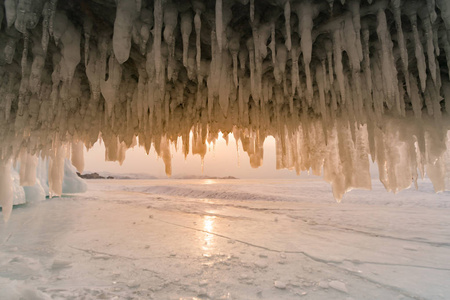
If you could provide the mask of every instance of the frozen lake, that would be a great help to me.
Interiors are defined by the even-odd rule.
[[[0,299],[145,299],[450,299],[450,193],[433,194],[431,183],[422,180],[419,190],[407,190],[395,195],[385,192],[380,182],[373,181],[373,191],[351,191],[339,205],[332,197],[331,187],[321,180],[116,180],[88,181],[89,191],[84,194],[62,197],[15,208],[8,224],[0,224]]]

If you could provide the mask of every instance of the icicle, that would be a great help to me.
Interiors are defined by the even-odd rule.
[[[180,24],[181,29],[183,44],[183,64],[187,69],[188,65],[188,56],[189,44],[189,40],[192,30],[192,15],[190,11],[187,11],[181,15],[181,26]]]
[[[448,70],[450,70],[450,42],[448,37],[444,34],[441,39],[442,42],[444,46],[445,56],[446,54],[446,59]],[[450,80],[450,71],[448,74]]]
[[[24,78],[27,70],[27,63],[28,59],[27,58],[28,54],[29,42],[29,36],[27,31],[25,31],[25,32],[23,35],[24,40],[24,44],[23,49],[21,62],[22,74],[22,78]]]
[[[325,82],[326,78],[322,75],[324,75],[324,70],[322,69],[322,65],[317,65],[316,72],[315,71],[316,76],[316,80],[318,85],[319,95],[320,106],[320,110],[323,122],[324,123],[326,124],[328,120],[327,119],[326,109],[325,96]]]
[[[266,58],[268,54],[268,50],[267,43],[270,37],[271,30],[271,26],[265,23],[264,24],[258,25],[257,29],[254,33],[257,37],[255,41],[255,61],[257,73],[257,82],[258,90],[262,90],[261,84],[263,76],[263,62],[265,58]],[[258,18],[256,18],[255,23],[258,23]]]
[[[197,71],[198,75],[200,73],[201,63],[201,26],[202,28],[201,19],[201,14],[202,12],[205,8],[203,3],[199,1],[195,1],[194,3],[193,1],[193,7],[195,11],[194,23],[195,27],[196,35],[196,57]]]
[[[50,198],[54,197],[58,197],[62,195],[62,187],[64,175],[64,160],[66,155],[64,146],[57,146],[50,158],[49,163],[48,172],[49,194]]]
[[[256,89],[255,76],[256,78],[255,69],[255,60],[254,43],[252,38],[249,38],[246,43],[249,55],[250,78],[251,87],[251,91],[252,97],[256,97],[256,93],[257,93]]]
[[[113,109],[117,100],[117,91],[118,93],[120,83],[122,79],[122,68],[120,64],[116,60],[114,55],[111,55],[109,59],[108,66],[108,71],[109,75],[108,80],[104,81],[103,79],[100,83],[101,92],[105,100],[107,114],[108,118],[112,116]]]
[[[36,170],[38,162],[38,158],[35,156],[28,153],[27,153],[25,149],[22,149],[20,156],[20,173],[19,171],[20,179],[20,185],[23,186],[34,186],[36,182]]]
[[[328,70],[330,85],[333,85],[334,81],[333,59],[333,46],[331,41],[327,40],[324,44],[325,44],[324,46],[327,56],[328,66]]]
[[[44,53],[48,52],[47,51],[49,39],[49,22],[51,14],[50,6],[50,2],[46,2],[44,6],[42,14],[43,14],[42,29],[42,36],[41,43]]]
[[[391,40],[384,10],[380,9],[378,12],[377,17],[378,24],[377,25],[377,33],[379,41],[381,45],[381,61],[384,83],[384,88],[385,94],[388,100],[392,100],[395,94],[395,90],[397,87],[397,75],[395,71],[395,64],[393,60],[393,55],[392,51],[393,47],[393,44]]]
[[[331,13],[333,11],[334,1],[335,0],[327,0],[327,1],[329,5]]]
[[[410,79],[411,93],[411,102],[414,113],[416,119],[421,119],[422,109],[422,103],[420,93],[415,79],[411,75]]]
[[[222,41],[223,29],[222,10],[223,12],[222,4],[222,0],[216,0],[215,11],[215,17],[216,33],[218,46],[219,54],[222,50],[223,48]],[[253,18],[251,15],[251,22],[253,22]]]
[[[141,54],[145,56],[147,49],[147,44],[150,37],[150,32],[149,25],[145,24],[143,24],[139,33],[140,37],[140,48]]]
[[[432,23],[436,22],[437,16],[435,9],[436,3],[435,5],[435,0],[427,0],[427,7],[431,22]]]
[[[445,81],[442,86],[444,99],[445,103],[446,112],[449,114],[450,114],[450,83],[449,81]]]
[[[61,74],[64,81],[71,84],[75,71],[76,67],[79,63],[81,59],[80,50],[81,38],[81,34],[78,30],[67,17],[67,16],[61,13],[57,13],[55,17],[55,21],[62,27],[55,28],[54,32],[53,32],[55,40],[61,40],[62,45],[62,49],[61,54],[62,54],[61,67]]]
[[[61,56],[57,53],[53,55],[52,60],[53,63],[55,67],[52,74],[51,79],[52,77],[52,91],[50,97],[52,104],[52,108],[56,108],[56,104],[59,99],[59,85],[61,80],[60,75],[61,77],[60,64]],[[95,92],[93,89],[93,93],[95,96]]]
[[[140,13],[139,12],[141,11],[142,5],[142,0],[136,0],[136,12]]]
[[[427,79],[426,68],[425,59],[422,46],[419,35],[417,27],[417,17],[415,12],[412,12],[409,16],[411,23],[413,31],[414,40],[415,48],[415,54],[417,62],[417,67],[419,72],[419,76],[421,84],[421,87],[422,91],[425,91],[426,85],[426,77]]]
[[[301,97],[303,95],[299,77],[299,70],[298,61],[299,55],[297,51],[298,51],[298,41],[296,37],[293,41],[291,51],[292,66],[291,69],[291,80],[292,90],[291,95],[289,99],[290,112],[293,113],[293,98],[297,90],[298,95]]]
[[[369,36],[370,34],[368,29],[365,25],[362,32],[363,42],[363,49],[364,57],[363,62],[364,74],[366,78],[366,85],[368,90],[368,94],[370,95],[372,91],[372,79],[371,70],[370,59],[369,40]]]
[[[345,86],[345,77],[343,69],[342,58],[342,51],[341,30],[343,29],[338,29],[333,32],[333,42],[334,64],[334,68],[337,80],[339,85],[339,89],[341,94],[341,100],[344,104],[345,102],[346,97]]]
[[[219,76],[220,83],[218,86],[219,104],[222,110],[223,115],[226,117],[228,116],[229,99],[230,87],[230,78],[229,78],[226,66],[229,65],[229,57],[228,53],[223,53],[222,58],[222,64]]]
[[[308,104],[311,105],[313,95],[313,91],[311,74],[310,67],[312,52],[313,45],[312,36],[313,19],[316,14],[316,12],[311,2],[307,1],[300,4],[297,9],[297,14],[299,18],[299,31],[301,38],[300,45],[303,56],[306,77],[307,83],[307,96]]]
[[[436,0],[437,5],[441,12],[441,17],[444,23],[445,27],[447,31],[447,38],[450,39],[450,2],[447,0]]]
[[[11,173],[11,161],[9,160],[0,159],[0,205],[2,208],[2,212],[4,221],[7,222],[9,219],[12,211],[13,203],[13,181]]]
[[[10,117],[11,113],[11,109],[12,103],[15,98],[14,94],[11,92],[9,92],[5,97],[4,109],[5,113],[4,115],[5,121],[8,121]],[[14,81],[10,77],[8,85],[10,86],[10,90],[12,89],[11,86],[14,85]]]
[[[163,22],[162,17],[163,13],[162,6],[162,0],[155,0],[154,5],[154,14],[155,18],[154,31],[154,43],[153,45],[154,49],[155,59],[156,81],[157,85],[161,87],[164,74],[162,69],[161,71],[161,48],[162,28]]]
[[[250,0],[250,22],[253,23],[254,21],[254,20],[255,12],[254,14],[255,8],[255,0]],[[217,1],[219,0],[215,0]]]
[[[397,40],[398,42],[403,69],[403,74],[405,77],[405,81],[408,95],[410,95],[410,89],[408,65],[408,52],[407,52],[405,40],[402,27],[401,16],[401,9],[400,11],[401,0],[392,0],[391,3],[393,10],[396,26],[398,36]]]
[[[50,36],[53,36],[54,28],[54,21],[56,13],[57,3],[58,0],[50,0],[50,11],[49,26],[49,30]]]
[[[178,12],[176,6],[172,3],[168,3],[164,8],[164,40],[168,47],[168,65],[167,76],[169,80],[173,80],[174,70],[174,66],[176,65],[175,60],[175,28],[177,27],[178,17]]]
[[[286,32],[286,39],[285,44],[288,51],[292,50],[291,49],[292,44],[291,39],[291,26],[290,17],[291,13],[290,0],[287,0],[284,7],[285,24]]]
[[[271,51],[272,64],[275,69],[277,67],[276,58],[276,33],[275,28],[276,30],[275,21],[272,21],[270,25],[271,43],[270,41],[269,47]]]
[[[84,29],[84,35],[85,39],[84,44],[84,52],[85,66],[89,65],[88,64],[89,58],[89,54],[90,40],[91,32],[93,25],[91,18],[86,18],[84,21],[83,27]]]
[[[233,69],[233,78],[234,84],[237,89],[238,85],[238,55],[240,48],[240,37],[238,33],[234,32],[232,37],[230,40],[229,48],[231,55],[232,53]]]
[[[349,2],[349,7],[352,13],[352,20],[354,28],[354,31],[356,35],[356,40],[355,44],[359,58],[360,61],[362,61],[363,57],[361,38],[360,34],[361,30],[361,22],[360,5],[360,1],[358,0],[353,0]]]
[[[240,48],[238,56],[239,58],[240,65],[240,69],[241,71],[245,71],[246,70],[247,60],[249,57],[249,53],[247,49],[247,47],[244,47]]]
[[[6,44],[4,50],[5,60],[7,64],[11,64],[13,60],[16,48],[16,41],[13,39],[12,38],[8,38],[8,39],[6,42]]]
[[[18,1],[17,6],[17,10],[15,23],[14,23],[16,30],[24,34],[26,33],[27,29],[32,29],[36,25],[38,21],[37,16],[33,15],[32,6],[32,1]]]
[[[72,143],[71,148],[72,149],[71,154],[71,161],[72,165],[76,168],[79,173],[83,173],[84,169],[84,144],[80,141]]]
[[[115,56],[120,64],[121,64],[128,60],[130,54],[131,44],[131,34],[134,21],[136,17],[136,7],[134,1],[124,0],[118,0],[118,3],[116,12],[116,16],[114,24],[113,44],[113,48]]]
[[[425,33],[427,49],[428,65],[428,66],[433,82],[436,83],[437,71],[437,69],[435,61],[435,52],[433,40],[433,31],[429,16],[427,15],[421,14],[422,23]]]
[[[438,58],[440,55],[439,38],[439,33],[437,29],[435,27],[433,30],[433,43],[436,55]],[[437,73],[437,76],[439,76],[439,70]],[[437,68],[439,67],[437,64]]]
[[[5,5],[5,12],[7,24],[7,27],[11,27],[14,23],[16,19],[16,14],[17,8],[16,10],[17,5],[17,1],[15,0],[5,0],[4,7]]]
[[[41,86],[41,75],[44,68],[45,60],[44,56],[39,55],[35,55],[31,68],[31,70],[29,80],[29,88],[32,93],[37,94],[39,93]]]

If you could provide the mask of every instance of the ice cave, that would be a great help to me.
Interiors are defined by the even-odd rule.
[[[268,135],[276,139],[277,167],[320,174],[331,184],[336,200],[351,188],[371,189],[369,166],[371,159],[378,165],[380,180],[387,190],[396,192],[417,183],[418,177],[429,176],[436,192],[450,189],[450,41],[450,2],[445,0],[117,0],[0,0],[0,204],[5,218],[9,216],[14,197],[30,188],[38,189],[31,195],[61,195],[69,159],[76,169],[83,171],[83,147],[91,148],[100,138],[106,146],[105,160],[123,162],[127,149],[138,144],[148,151],[153,147],[166,164],[166,174],[171,175],[171,146],[181,136],[183,152],[206,156],[206,143],[216,140],[219,132],[230,133],[241,142],[253,168],[260,166],[263,160],[263,142]],[[14,185],[13,174],[24,189]]]

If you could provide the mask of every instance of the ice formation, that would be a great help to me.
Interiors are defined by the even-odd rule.
[[[444,191],[450,174],[447,133],[450,127],[450,5],[448,0],[340,0],[209,0],[87,0],[77,1],[37,0],[0,0],[0,179],[2,204],[8,206],[7,196],[9,192],[8,165],[12,159],[26,166],[20,177],[23,184],[34,184],[29,170],[35,167],[36,156],[48,157],[50,161],[49,178],[50,194],[61,194],[64,161],[68,148],[72,149],[72,161],[77,168],[83,169],[82,146],[90,148],[101,136],[107,149],[106,160],[122,161],[126,150],[137,140],[148,152],[152,146],[166,163],[166,172],[170,174],[170,144],[182,137],[183,152],[190,153],[189,134],[193,130],[192,153],[205,156],[207,142],[214,140],[220,131],[233,134],[240,140],[254,167],[261,165],[263,157],[262,143],[267,135],[277,138],[277,167],[320,173],[330,182],[337,200],[351,188],[370,188],[369,158],[377,162],[381,180],[388,190],[396,192],[409,186],[426,173],[433,181],[436,191]]]
[[[0,180],[0,185],[2,193],[2,198],[0,198],[0,207],[5,207],[3,214],[5,221],[9,218],[12,205],[16,205],[45,200],[46,198],[56,195],[50,193],[49,182],[49,170],[50,164],[49,160],[28,155],[27,160],[32,159],[34,162],[30,165],[29,161],[25,160],[19,161],[14,167],[10,162],[5,165],[0,166],[8,168],[7,170],[2,170]],[[87,192],[87,183],[76,174],[76,170],[68,159],[65,159],[63,169],[64,174],[61,185],[61,193],[67,194]],[[24,178],[29,178],[33,176],[33,181],[24,182]],[[26,164],[23,166],[20,164]]]

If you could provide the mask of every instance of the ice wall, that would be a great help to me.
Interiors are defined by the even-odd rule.
[[[448,188],[449,163],[447,133],[450,128],[450,6],[448,0],[340,0],[260,0],[191,0],[117,0],[49,1],[0,0],[0,158],[3,166],[10,160],[22,160],[22,156],[38,154],[50,158],[49,182],[51,194],[59,194],[61,185],[62,148],[72,147],[72,161],[77,168],[84,168],[80,145],[92,146],[101,136],[106,146],[106,160],[121,161],[125,158],[125,151],[139,136],[139,143],[148,151],[153,146],[166,164],[167,174],[171,173],[170,146],[181,135],[185,153],[189,152],[189,132],[194,131],[192,152],[202,156],[206,154],[206,142],[214,140],[220,131],[234,134],[242,143],[254,168],[263,163],[262,143],[267,135],[276,137],[278,167],[320,173],[332,184],[335,197],[339,200],[345,191],[354,188],[370,188],[369,155],[378,163],[381,180],[387,189],[395,192],[416,183],[418,177],[428,174],[438,192]]]

